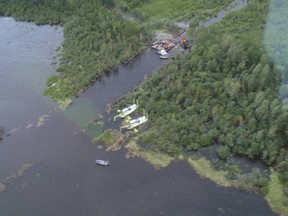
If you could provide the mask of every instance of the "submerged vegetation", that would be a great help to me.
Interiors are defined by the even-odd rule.
[[[192,52],[177,56],[143,83],[136,91],[130,94],[127,98],[135,98],[146,102],[142,106],[149,114],[150,129],[137,137],[137,141],[149,144],[151,155],[145,155],[134,139],[130,143],[130,156],[137,155],[149,160],[157,156],[164,165],[157,161],[156,166],[161,167],[170,162],[171,157],[178,157],[212,145],[217,146],[216,152],[221,160],[225,161],[232,155],[239,155],[261,160],[273,168],[269,184],[257,170],[237,183],[237,186],[246,190],[247,183],[252,191],[256,187],[266,194],[272,207],[283,214],[288,214],[288,154],[287,150],[288,136],[288,110],[283,108],[283,100],[287,99],[286,85],[287,81],[288,67],[285,61],[287,52],[287,40],[284,36],[287,19],[281,21],[277,12],[286,9],[285,0],[254,0],[244,9],[228,14],[222,21],[207,28],[203,27],[195,28],[201,20],[205,20],[230,4],[231,0],[221,1],[182,1],[146,0],[85,0],[80,3],[75,0],[26,0],[2,0],[0,4],[0,15],[13,16],[21,20],[34,21],[39,24],[60,24],[64,26],[64,40],[62,48],[58,73],[51,76],[48,81],[48,87],[46,93],[56,100],[64,101],[81,93],[104,74],[114,69],[121,63],[128,61],[146,46],[152,36],[151,32],[166,22],[183,21],[190,22],[190,35],[193,40]],[[214,175],[206,176],[227,186],[236,184],[226,180],[227,173],[222,170],[215,171],[209,162],[203,160],[188,160],[198,172],[207,171]],[[122,143],[126,140],[121,134],[111,131],[105,131],[105,133],[93,141],[103,141],[110,145]],[[169,156],[164,159],[154,152],[166,152]],[[267,33],[267,27],[273,28]],[[275,55],[271,57],[271,50]]]
[[[4,131],[1,127],[0,129],[0,142],[3,138],[4,134]]]
[[[11,172],[10,175],[5,178],[0,180],[0,192],[4,192],[8,185],[9,186],[15,185],[15,184],[18,180],[19,179],[24,176],[27,171],[31,168],[32,168],[33,164],[31,163],[26,163],[22,165],[21,166],[17,171],[18,172]],[[29,183],[24,183],[26,182],[22,183],[23,189],[21,186],[20,189],[23,190],[30,185],[27,184]]]
[[[157,152],[146,149],[141,148],[136,142],[135,140],[130,140],[128,144],[124,147],[128,149],[128,153],[127,151],[126,156],[128,158],[138,156],[136,157],[140,157],[154,166],[155,169],[160,169],[165,167],[169,165],[174,159],[174,158],[169,156],[169,155],[161,153],[157,153]]]
[[[102,134],[97,137],[93,138],[93,142],[95,143],[99,142],[103,142],[106,144],[107,148],[106,150],[109,151],[115,151],[121,149],[123,145],[125,142],[126,138],[120,131],[112,129],[107,129],[109,130],[105,130]]]

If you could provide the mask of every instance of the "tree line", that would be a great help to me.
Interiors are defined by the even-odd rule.
[[[286,186],[286,194],[288,198],[288,154],[287,150],[288,144],[288,110],[283,108],[283,104],[279,93],[282,80],[282,72],[265,48],[263,37],[266,26],[267,14],[269,6],[269,1],[256,1],[251,3],[244,9],[231,13],[220,22],[208,28],[204,27],[192,30],[193,45],[192,52],[185,55],[178,55],[164,67],[154,74],[134,93],[129,96],[145,102],[141,105],[149,114],[149,120],[151,127],[148,131],[140,136],[140,141],[150,144],[152,148],[176,156],[184,152],[194,151],[207,146],[216,145],[219,156],[226,160],[231,154],[246,156],[252,159],[259,159],[278,170],[283,184]]]
[[[145,102],[142,106],[149,114],[149,120],[151,127],[146,133],[140,136],[140,141],[151,144],[151,148],[176,156],[184,152],[194,151],[207,146],[216,145],[219,156],[224,160],[233,154],[242,155],[254,159],[260,159],[278,171],[282,182],[285,187],[284,192],[288,198],[288,155],[287,151],[288,131],[288,112],[283,107],[283,101],[287,96],[287,65],[285,61],[285,42],[287,38],[283,40],[283,34],[285,23],[279,19],[279,14],[273,13],[268,16],[270,2],[272,8],[285,9],[285,0],[275,1],[262,0],[251,2],[246,8],[236,12],[232,12],[220,22],[208,28],[193,28],[191,32],[193,43],[192,52],[185,55],[178,55],[171,61],[151,77],[134,93],[128,96]],[[84,0],[80,2],[75,0],[1,0],[0,5],[0,16],[12,16],[24,21],[33,21],[39,24],[59,24],[64,26],[64,40],[61,53],[59,71],[49,78],[47,92],[53,99],[62,100],[79,94],[91,85],[105,73],[114,69],[121,63],[126,61],[142,49],[151,38],[150,29],[137,18],[143,16],[137,6],[157,1],[135,0]],[[211,11],[201,10],[200,16],[193,13],[191,26],[196,26],[199,22],[199,17],[207,17]],[[271,32],[279,32],[274,39],[269,32],[265,34],[265,29],[269,26],[273,27]],[[132,16],[128,16],[122,12],[129,12]],[[273,51],[274,57],[270,55],[269,49]],[[227,0],[225,4],[231,3]],[[269,18],[271,22],[267,24]]]
[[[151,34],[149,30],[137,20],[124,17],[122,13],[115,9],[116,5],[116,1],[110,0],[86,0],[81,2],[72,0],[29,0],[25,1],[19,0],[0,1],[0,15],[7,16],[12,16],[20,20],[33,21],[39,24],[59,24],[64,26],[64,41],[62,45],[60,61],[60,65],[56,73],[49,78],[47,83],[48,87],[45,93],[56,100],[62,100],[78,95],[90,86],[104,74],[114,69],[120,64],[126,62],[134,56],[146,46],[151,38]],[[135,4],[140,1],[135,0]],[[132,1],[126,1],[131,3]]]

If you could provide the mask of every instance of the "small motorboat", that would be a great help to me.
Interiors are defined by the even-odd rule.
[[[96,160],[96,162],[95,160],[96,164],[105,166],[109,166],[110,164],[110,162],[109,161],[101,160]]]

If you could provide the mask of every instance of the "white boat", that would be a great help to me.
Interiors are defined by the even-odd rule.
[[[162,59],[168,59],[169,56],[167,55],[160,55],[159,58]]]
[[[156,52],[160,55],[167,55],[168,53],[163,49],[159,50]]]
[[[124,118],[130,114],[137,109],[138,105],[137,104],[133,104],[121,110],[118,110],[119,114],[114,117],[114,121],[115,121],[117,117]]]
[[[146,116],[142,116],[135,119],[132,119],[128,124],[120,128],[134,129],[134,128],[139,126],[149,120],[148,119]]]
[[[98,165],[109,166],[110,164],[110,162],[109,161],[101,160],[97,160],[95,161]]]
[[[137,104],[133,104],[123,109],[119,112],[119,117],[123,118],[130,114],[137,109],[138,105],[137,107]]]

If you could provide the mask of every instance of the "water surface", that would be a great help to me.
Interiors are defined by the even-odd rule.
[[[83,127],[106,109],[106,105],[126,93],[146,75],[151,73],[164,62],[159,60],[153,51],[147,50],[132,64],[120,67],[117,71],[104,78],[77,99],[66,112],[58,111],[50,100],[42,95],[46,79],[56,69],[50,63],[54,61],[55,51],[64,39],[61,27],[41,26],[36,26],[31,23],[17,22],[10,18],[0,18],[0,67],[0,107],[1,125],[5,131],[12,133],[0,142],[0,180],[15,174],[22,164],[32,163],[33,167],[27,170],[24,176],[14,179],[11,183],[6,185],[6,190],[0,194],[0,216],[91,216],[100,215],[111,216],[184,215],[190,216],[211,215],[252,215],[274,215],[266,201],[262,196],[242,192],[234,188],[222,188],[209,180],[200,178],[196,172],[187,164],[181,161],[176,161],[163,170],[155,170],[150,164],[139,158],[125,159],[125,149],[117,152],[108,152],[98,149],[87,134],[82,132]],[[95,164],[95,159],[109,159],[113,164],[109,167],[100,167]],[[42,120],[39,125],[39,116]]]

